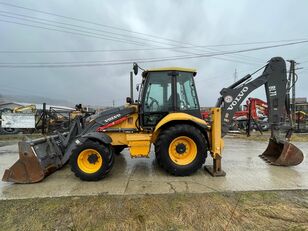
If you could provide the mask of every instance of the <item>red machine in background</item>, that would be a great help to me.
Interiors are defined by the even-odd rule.
[[[267,118],[268,118],[268,107],[267,102],[257,98],[248,98],[247,102],[246,100],[246,105],[243,106],[243,110],[235,112],[234,116],[233,117],[233,122],[230,130],[245,130],[249,134],[250,129],[255,129],[260,131],[261,132],[269,129]],[[209,118],[210,112],[206,111],[201,113],[204,120],[208,120]]]
[[[250,98],[246,101],[246,105],[244,105],[244,110],[235,112],[233,119],[237,120],[242,118],[243,119],[248,119],[249,117],[249,113],[251,118],[257,121],[258,120],[263,119],[268,117],[268,109],[267,111],[268,106],[266,102],[260,99],[256,98]]]

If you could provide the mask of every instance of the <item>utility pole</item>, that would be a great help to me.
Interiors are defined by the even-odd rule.
[[[295,103],[296,93],[296,86],[295,82],[296,84],[295,68],[296,62],[293,60],[291,60],[292,70],[292,106],[293,104],[292,109],[293,118],[295,117],[296,107]]]
[[[112,101],[113,109],[115,106],[115,100]]]
[[[134,102],[134,98],[133,93],[134,92],[133,85],[133,73],[131,70],[130,75],[130,97],[132,102]]]
[[[294,60],[287,60],[290,62],[289,79],[288,78],[289,84],[289,88],[287,89],[292,88],[289,90],[292,90],[291,97],[291,112],[293,118],[295,116],[296,106],[295,106],[296,90],[295,86],[296,80],[295,68],[296,62]]]
[[[234,82],[236,82],[238,78],[237,73],[237,69],[235,69],[234,76]]]
[[[43,107],[42,118],[41,116],[42,120],[42,134],[45,134],[46,133],[47,117],[46,103],[43,103]]]
[[[296,89],[295,87],[297,79],[297,76],[295,72],[295,66],[297,63],[293,60],[288,60],[289,63],[290,61],[290,66],[288,79],[287,90],[287,101],[288,99],[287,105],[291,106],[288,109],[288,110],[290,114],[289,116],[292,128],[293,127],[294,127],[296,115],[295,116],[296,110],[295,100],[296,96]],[[291,94],[291,103],[290,100],[290,90],[292,91]]]

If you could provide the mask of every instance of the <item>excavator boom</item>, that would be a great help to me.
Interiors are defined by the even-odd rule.
[[[222,108],[221,122],[222,126],[222,137],[226,135],[229,129],[233,117],[239,106],[250,93],[264,84],[267,99],[268,109],[268,117],[271,133],[269,144],[266,150],[260,157],[269,163],[274,165],[285,166],[291,166],[300,164],[303,160],[303,153],[294,145],[288,142],[289,139],[292,133],[292,126],[289,108],[287,97],[287,77],[286,64],[283,58],[279,57],[274,57],[269,61],[261,75],[253,80],[251,75],[247,75],[227,88],[223,88],[220,93],[221,97],[219,98],[216,106]]]

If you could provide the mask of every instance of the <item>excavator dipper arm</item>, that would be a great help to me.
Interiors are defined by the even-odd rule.
[[[292,128],[290,121],[285,120],[289,112],[287,103],[287,77],[286,64],[283,58],[279,57],[274,57],[267,64],[261,76],[258,77],[253,80],[251,75],[247,75],[227,88],[223,88],[220,93],[221,97],[219,98],[216,107],[221,107],[221,123],[222,127],[221,134],[222,137],[226,135],[229,129],[233,117],[239,106],[250,93],[264,84],[267,99],[269,116],[268,116],[271,132],[269,144],[266,150],[260,157],[274,165],[291,166],[300,164],[303,160],[303,153],[295,146],[287,141],[291,136]]]
[[[276,58],[272,58],[266,66],[264,70],[262,75],[251,81],[252,75],[247,75],[238,81],[227,88],[223,88],[220,93],[221,95],[216,106],[222,108],[222,136],[226,135],[229,129],[233,117],[239,106],[251,92],[263,85],[265,86],[265,90],[267,99],[269,114],[269,123],[276,129],[282,130],[280,129],[288,130],[292,127],[284,127],[285,123],[284,116],[283,116],[286,110],[285,104],[287,92],[286,91],[287,78],[286,71],[286,66],[285,62],[282,58],[278,57]]]

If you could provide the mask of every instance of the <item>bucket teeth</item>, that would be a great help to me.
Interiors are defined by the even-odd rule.
[[[260,158],[264,160],[264,161],[269,163],[269,161],[265,156],[261,155],[259,155]]]

